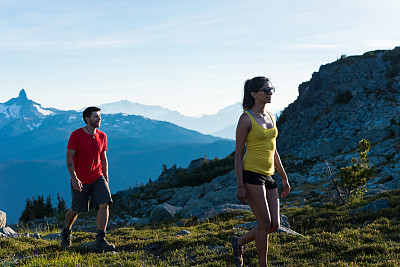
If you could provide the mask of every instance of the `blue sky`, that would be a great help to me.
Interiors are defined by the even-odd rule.
[[[400,0],[338,0],[334,1],[314,0],[247,1],[223,0],[186,1],[182,0],[114,1],[97,0],[93,1],[22,1],[0,0],[0,103],[17,96],[20,89],[25,88],[29,98],[41,103],[45,107],[53,107],[61,109],[79,109],[89,105],[97,105],[126,99],[130,101],[151,105],[159,105],[188,115],[211,114],[226,106],[241,101],[243,84],[246,79],[260,75],[268,76],[277,89],[269,108],[272,111],[281,110],[296,99],[298,85],[310,79],[313,72],[318,71],[320,65],[334,61],[342,55],[358,55],[371,50],[382,49],[391,49],[400,44]]]

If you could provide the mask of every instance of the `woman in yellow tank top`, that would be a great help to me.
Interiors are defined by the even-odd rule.
[[[232,237],[231,241],[234,253],[234,260],[235,266],[243,266],[243,245],[254,240],[256,244],[259,266],[267,266],[268,240],[269,234],[277,230],[280,224],[279,205],[279,195],[276,182],[273,175],[276,169],[282,179],[284,190],[281,196],[283,197],[290,193],[290,187],[286,173],[283,167],[278,153],[276,149],[276,138],[278,133],[275,122],[270,113],[265,109],[266,104],[271,102],[271,97],[275,90],[267,77],[256,77],[245,82],[244,91],[243,107],[244,111],[239,120],[236,131],[235,167],[237,179],[237,197],[240,202],[244,203],[248,202],[257,219],[259,225],[241,237]],[[244,155],[245,147],[247,153]]]

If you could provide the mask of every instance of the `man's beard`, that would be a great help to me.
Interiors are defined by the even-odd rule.
[[[92,127],[97,128],[100,126],[100,122],[96,123],[90,121],[89,123]]]

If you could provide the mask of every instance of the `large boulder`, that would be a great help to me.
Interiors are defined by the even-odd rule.
[[[182,208],[178,207],[175,207],[166,203],[165,203],[155,206],[151,212],[150,219],[151,217],[151,221],[161,221],[167,219],[173,219],[178,211]]]
[[[2,228],[6,226],[6,213],[0,210],[0,228]]]

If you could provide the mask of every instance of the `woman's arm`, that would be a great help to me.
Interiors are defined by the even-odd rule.
[[[282,179],[282,183],[284,188],[284,192],[280,195],[283,197],[284,197],[290,193],[290,186],[288,180],[288,178],[283,166],[279,155],[277,150],[275,150],[274,158],[274,162],[275,168],[279,174]]]
[[[236,130],[236,136],[235,159],[235,166],[237,181],[237,198],[241,203],[246,204],[246,191],[243,182],[243,159],[245,147],[245,143],[247,138],[248,133],[251,129],[251,123],[250,119],[247,114],[243,113],[240,118]]]

